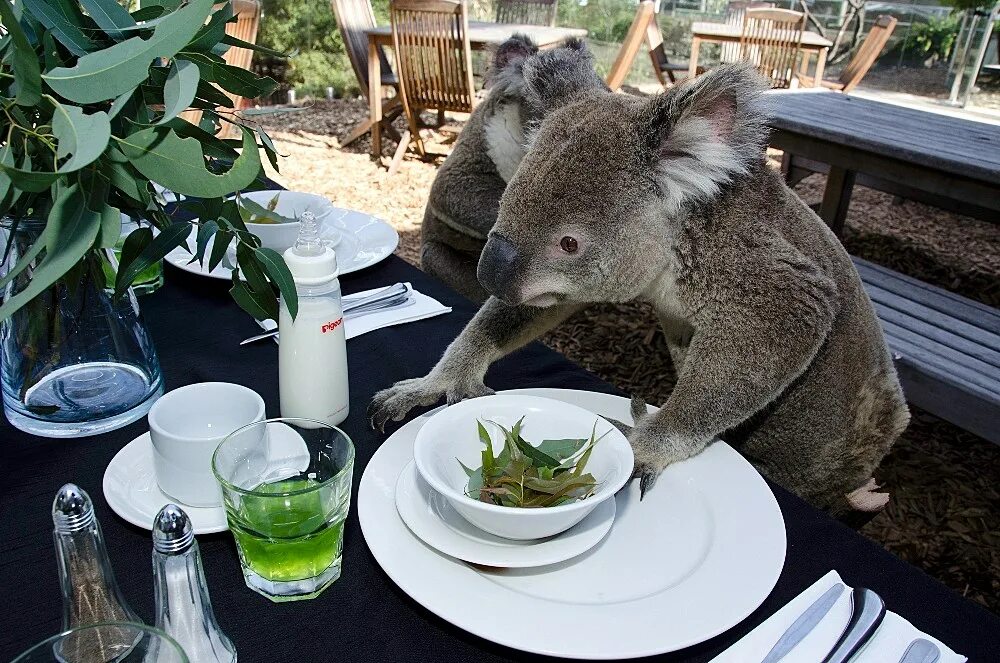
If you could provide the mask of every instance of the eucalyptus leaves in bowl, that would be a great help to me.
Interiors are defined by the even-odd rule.
[[[260,149],[277,169],[277,154],[272,141],[247,112],[236,111],[228,94],[252,98],[271,93],[277,83],[226,63],[222,56],[231,46],[265,50],[225,34],[233,17],[232,3],[213,0],[156,0],[131,13],[113,0],[0,0],[0,213],[6,237],[2,278],[3,395],[6,414],[15,425],[45,435],[83,435],[115,427],[142,416],[163,389],[157,360],[129,288],[136,276],[186,241],[196,225],[197,243],[192,259],[220,263],[234,237],[239,245],[231,292],[237,303],[256,317],[277,315],[275,288],[296,308],[293,281],[279,254],[262,246],[244,225],[231,193],[260,187],[263,172]],[[103,267],[120,236],[123,213],[146,223],[125,238],[114,283],[106,284]],[[174,219],[153,183],[184,196],[197,223]],[[218,135],[224,123],[235,125],[240,139],[227,141]],[[181,115],[188,109],[201,110],[201,121],[194,125]],[[88,393],[66,394],[68,384],[86,382]]]

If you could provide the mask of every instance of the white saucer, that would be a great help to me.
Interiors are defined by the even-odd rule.
[[[378,263],[393,253],[398,245],[399,237],[395,229],[386,222],[363,212],[335,207],[331,217],[335,219],[341,235],[335,247],[340,275],[357,271]],[[213,270],[208,270],[207,259],[204,266],[197,261],[191,262],[196,248],[197,228],[193,227],[187,241],[188,250],[181,246],[166,254],[165,260],[183,271],[221,280],[231,280],[231,269],[220,264]],[[321,232],[325,237],[336,232],[329,223],[325,223]],[[210,256],[215,237],[208,242],[205,255]]]
[[[406,423],[379,447],[367,465],[358,490],[358,515],[365,541],[378,564],[404,592],[439,617],[474,634],[503,645],[550,656],[585,659],[623,659],[655,655],[692,646],[728,630],[751,614],[771,592],[782,570],[786,546],[784,524],[779,506],[764,480],[744,458],[723,442],[715,442],[699,455],[668,467],[641,503],[637,481],[618,492],[616,517],[611,532],[589,551],[567,561],[537,568],[491,569],[470,565],[427,546],[408,529],[396,509],[395,486],[400,473],[412,459],[415,435],[433,412]],[[529,389],[510,392],[558,399],[627,423],[631,421],[628,399],[604,394],[560,389]]]
[[[153,449],[148,431],[130,442],[117,453],[106,469],[103,481],[104,496],[112,510],[129,523],[145,529],[151,529],[154,518],[162,507],[175,501],[162,492],[156,482],[152,462]],[[198,507],[180,505],[191,519],[196,535],[220,532],[228,529],[224,507]]]
[[[397,511],[410,530],[426,544],[443,553],[474,564],[505,568],[527,568],[557,563],[582,554],[600,542],[612,527],[616,511],[614,498],[605,500],[582,521],[562,534],[545,539],[530,541],[516,541],[495,536],[477,528],[456,512],[449,502],[431,488],[418,474],[412,460],[401,472],[395,488],[395,499]]]

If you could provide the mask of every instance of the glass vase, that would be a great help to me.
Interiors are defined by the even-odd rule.
[[[116,300],[106,286],[105,261],[115,260],[109,252],[91,251],[70,271],[0,324],[0,377],[5,415],[12,424],[23,431],[46,437],[80,437],[113,430],[144,416],[163,391],[162,375],[153,344],[139,314],[138,304],[132,290]],[[37,240],[45,225],[42,221],[25,219],[13,226],[7,220],[2,224],[6,234],[14,234],[0,273],[5,274]],[[29,282],[35,265],[31,265],[6,286],[4,298],[22,290]]]

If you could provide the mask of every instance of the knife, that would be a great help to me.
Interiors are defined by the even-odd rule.
[[[791,651],[825,616],[837,601],[842,593],[845,587],[842,583],[836,583],[825,592],[799,616],[778,640],[761,663],[776,663]]]
[[[846,663],[858,652],[863,648],[874,635],[884,618],[886,611],[884,602],[880,596],[872,590],[865,588],[854,588],[852,595],[852,614],[841,636],[828,655],[823,659],[822,663]]]
[[[940,657],[940,649],[933,643],[926,639],[920,638],[913,641],[909,646],[898,663],[936,663]]]

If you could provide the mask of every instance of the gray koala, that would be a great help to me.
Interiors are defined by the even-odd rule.
[[[571,38],[557,48],[542,52],[525,36],[516,35],[497,48],[489,78],[491,82],[489,95],[474,111],[433,182],[422,225],[421,267],[474,301],[484,302],[488,295],[476,279],[476,266],[490,230],[495,223],[502,193],[526,152],[527,135],[545,114],[590,91],[608,91],[607,87],[595,71],[592,56],[582,41]]]
[[[609,94],[565,106],[545,119],[503,196],[498,217],[479,262],[478,279],[493,294],[426,377],[404,381],[376,394],[368,412],[375,427],[401,418],[413,407],[492,393],[482,381],[490,363],[535,338],[589,303],[648,299],[659,316],[679,380],[659,412],[640,417],[629,434],[642,490],[648,490],[664,467],[699,453],[718,435],[742,451],[766,476],[819,506],[839,514],[851,507],[875,512],[888,500],[870,477],[910,417],[877,318],[851,260],[835,236],[765,162],[767,135],[758,76],[744,65],[728,65],[651,99]]]

